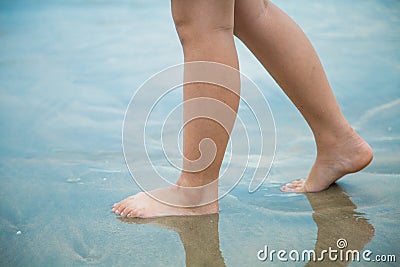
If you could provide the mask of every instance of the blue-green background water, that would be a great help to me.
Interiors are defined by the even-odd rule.
[[[167,67],[182,62],[182,53],[169,10],[169,1],[3,1],[0,7],[0,266],[80,266],[84,265],[119,266],[183,266],[188,253],[182,243],[183,235],[159,226],[130,224],[117,220],[110,210],[113,203],[139,190],[130,177],[124,162],[121,146],[121,131],[124,112],[133,93],[148,77]],[[274,1],[298,22],[309,36],[320,55],[335,93],[346,117],[356,129],[373,146],[375,158],[371,165],[361,173],[347,177],[339,183],[343,190],[335,203],[348,203],[331,211],[330,196],[323,195],[315,200],[302,195],[284,194],[279,191],[280,185],[289,180],[306,176],[315,156],[315,148],[310,131],[298,112],[241,42],[237,42],[242,71],[257,83],[267,97],[274,115],[277,129],[277,151],[271,174],[260,190],[253,194],[247,193],[247,184],[242,183],[220,202],[219,236],[192,235],[189,239],[216,240],[226,266],[257,266],[267,264],[257,261],[257,251],[267,245],[276,249],[313,249],[317,242],[329,243],[330,230],[342,234],[351,242],[355,233],[368,239],[372,224],[375,236],[365,246],[376,254],[396,254],[400,248],[399,230],[400,122],[400,1]],[[368,223],[357,225],[358,217],[367,219]],[[316,209],[317,204],[325,201],[327,205]]]

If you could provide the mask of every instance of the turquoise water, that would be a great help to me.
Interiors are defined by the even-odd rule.
[[[199,265],[206,260],[208,266],[261,266],[271,262],[259,262],[256,253],[266,245],[275,249],[317,249],[335,245],[337,238],[346,238],[351,248],[368,249],[377,254],[396,254],[400,249],[399,229],[400,127],[400,3],[396,1],[274,1],[294,18],[309,36],[320,55],[337,98],[348,120],[373,147],[376,158],[364,172],[346,177],[339,183],[340,187],[315,196],[284,194],[279,191],[279,186],[290,179],[306,176],[315,156],[315,149],[310,131],[298,112],[244,46],[238,42],[241,70],[257,83],[267,97],[274,115],[277,131],[277,152],[270,176],[257,192],[248,194],[246,178],[220,202],[221,215],[194,219],[120,221],[110,211],[113,203],[139,190],[130,177],[124,162],[121,146],[121,132],[124,112],[133,93],[148,77],[161,70],[182,61],[182,55],[169,11],[169,1],[0,1],[0,235],[0,266],[168,266]],[[283,265],[275,260],[272,265]]]

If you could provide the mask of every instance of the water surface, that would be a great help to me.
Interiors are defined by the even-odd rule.
[[[266,245],[275,249],[320,249],[335,245],[337,238],[345,238],[352,249],[368,249],[377,254],[391,254],[399,252],[400,186],[400,123],[398,119],[400,108],[400,5],[398,1],[275,1],[278,5],[295,18],[310,37],[320,55],[337,98],[348,120],[373,147],[376,158],[365,171],[347,177],[329,191],[316,195],[283,194],[278,189],[285,181],[306,176],[315,156],[315,149],[310,131],[298,112],[244,46],[237,40],[242,71],[257,83],[267,97],[275,118],[277,133],[276,157],[269,178],[255,194],[247,193],[248,178],[244,177],[241,183],[220,202],[220,215],[195,218],[169,218],[158,220],[118,220],[110,211],[112,203],[140,190],[130,177],[124,162],[121,146],[121,131],[124,112],[133,93],[145,80],[156,72],[182,61],[182,54],[169,11],[169,1],[43,1],[0,1],[0,192],[0,266],[177,266],[206,264],[210,266],[261,266],[267,263],[257,260],[257,252]],[[283,265],[275,260],[272,265]]]

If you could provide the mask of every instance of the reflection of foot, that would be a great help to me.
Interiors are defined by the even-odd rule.
[[[219,235],[218,230],[219,218],[219,214],[208,214],[210,215],[194,216],[172,216],[166,217],[145,219],[135,218],[118,217],[118,219],[126,223],[145,224],[150,224],[165,228],[170,229],[178,233],[184,247],[186,256],[186,266],[213,266],[224,267],[225,265],[219,245]]]
[[[332,142],[330,146],[320,147],[317,154],[317,158],[307,179],[297,180],[287,184],[281,188],[282,191],[287,192],[317,192],[325,189],[345,175],[351,173],[358,172],[367,166],[371,161],[373,157],[373,152],[369,145],[359,136],[354,131],[350,137],[341,141]]]
[[[172,230],[180,234],[186,234],[189,232],[193,232],[196,228],[196,233],[200,235],[199,230],[202,236],[209,235],[215,231],[210,232],[210,228],[218,230],[219,213],[213,213],[215,214],[210,214],[198,216],[168,216],[153,218],[145,218],[147,219],[140,218],[118,217],[116,218],[123,222],[131,224],[149,224],[168,229]],[[193,242],[197,242],[194,239]],[[205,230],[201,232],[200,230]]]
[[[318,228],[317,238],[314,251],[317,257],[321,257],[328,248],[339,249],[343,251],[343,260],[330,261],[326,253],[323,261],[309,262],[306,266],[346,266],[351,263],[354,256],[349,251],[357,251],[361,252],[366,245],[371,241],[374,236],[375,229],[369,222],[364,213],[357,212],[357,207],[339,185],[333,184],[329,189],[317,194],[305,194],[313,210],[313,218]],[[345,247],[339,248],[337,244],[338,240],[343,240],[347,243]]]
[[[172,206],[161,202],[156,199],[169,199],[172,195],[174,198],[174,203],[179,203],[179,198],[182,198],[182,203],[188,203],[188,195],[182,192],[181,188],[172,185],[171,187],[154,190],[148,193],[149,194],[141,192],[135,195],[126,198],[118,203],[114,204],[112,211],[117,215],[129,217],[152,218],[152,217],[173,216],[196,215],[212,214],[218,213],[218,202],[216,201],[206,205],[197,207],[184,207]]]

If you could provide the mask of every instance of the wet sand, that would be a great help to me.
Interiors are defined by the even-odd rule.
[[[400,105],[398,65],[400,61],[399,1],[365,1],[357,4],[357,13],[350,2],[325,1],[323,5],[318,1],[275,1],[295,18],[309,35],[321,57],[343,112],[355,128],[371,145],[375,153],[374,162],[363,172],[345,177],[336,187],[320,194],[283,194],[279,189],[281,185],[295,178],[305,178],[316,155],[310,131],[298,112],[241,43],[237,41],[242,71],[258,84],[266,95],[275,118],[277,133],[276,156],[269,177],[260,189],[252,194],[248,193],[249,177],[245,176],[236,188],[220,201],[221,214],[191,218],[166,218],[154,220],[123,220],[110,212],[113,203],[139,191],[127,170],[121,148],[121,129],[124,112],[133,93],[147,78],[164,68],[182,62],[182,55],[169,11],[169,3],[118,1],[113,3],[102,1],[1,1],[0,9],[0,266],[191,266],[205,265],[224,266],[283,266],[282,262],[260,262],[256,254],[267,245],[271,249],[323,251],[327,246],[335,247],[339,238],[347,239],[348,249],[372,250],[374,254],[396,254],[400,249],[399,231],[400,209],[400,122],[398,118]],[[233,168],[239,168],[240,158],[246,155],[234,155]],[[301,266],[314,263],[301,262],[292,265]],[[135,159],[139,167],[144,159]],[[364,266],[363,261],[350,266]]]
[[[297,195],[284,194],[279,191],[279,182],[272,179],[254,194],[248,194],[246,186],[240,185],[220,202],[221,211],[219,215],[192,217],[170,217],[158,219],[125,219],[116,217],[110,211],[111,204],[122,194],[127,195],[132,187],[132,181],[123,182],[126,171],[105,174],[94,170],[74,183],[62,180],[36,185],[29,182],[33,177],[40,178],[39,173],[24,176],[22,184],[16,185],[10,179],[3,183],[6,192],[10,192],[1,204],[1,218],[2,266],[52,266],[57,265],[80,266],[88,264],[103,266],[120,266],[133,264],[137,266],[196,266],[211,262],[216,266],[261,266],[266,263],[257,260],[257,252],[267,245],[271,249],[299,250],[314,249],[318,252],[329,247],[336,248],[337,238],[347,239],[348,249],[368,249],[377,254],[397,253],[400,244],[397,237],[399,213],[398,202],[399,176],[362,173],[344,179],[340,184],[320,194]],[[369,186],[379,179],[379,185]],[[276,259],[271,263],[281,266]],[[352,265],[363,266],[363,262]],[[128,187],[123,191],[119,190],[124,186]],[[294,265],[304,266],[305,262]]]

